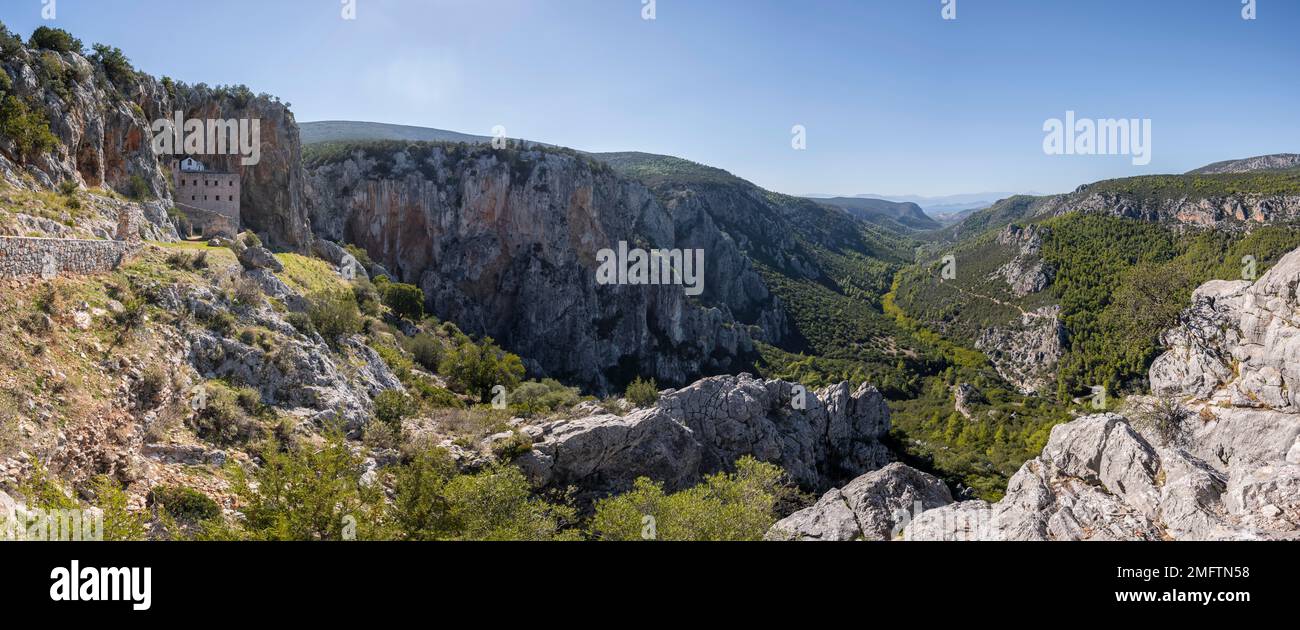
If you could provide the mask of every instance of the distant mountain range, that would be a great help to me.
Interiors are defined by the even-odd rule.
[[[817,203],[828,205],[842,209],[857,219],[876,224],[896,232],[904,232],[934,230],[941,228],[943,224],[927,215],[919,205],[909,202],[897,202],[879,199],[856,197],[814,198]]]
[[[949,224],[959,221],[969,215],[972,211],[987,208],[996,202],[1023,193],[1003,192],[984,192],[931,197],[912,195],[859,194],[849,198],[876,199],[900,203],[912,203],[917,205],[929,216],[942,223]],[[809,194],[804,197],[818,199],[843,198],[825,194]],[[1031,192],[1023,194],[1038,195]]]

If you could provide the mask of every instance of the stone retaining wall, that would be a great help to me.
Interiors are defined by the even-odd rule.
[[[138,242],[24,237],[0,237],[0,277],[42,276],[48,279],[66,274],[85,274],[104,273],[114,270],[123,262],[137,252],[141,246]]]

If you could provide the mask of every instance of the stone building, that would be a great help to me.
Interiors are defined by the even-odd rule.
[[[208,170],[205,165],[192,157],[186,157],[173,167],[176,207],[185,215],[186,225],[181,225],[182,236],[213,237],[217,236],[232,237],[240,231],[240,174]]]

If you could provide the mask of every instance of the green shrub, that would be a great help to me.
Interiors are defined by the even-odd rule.
[[[44,112],[33,108],[16,96],[7,94],[0,103],[0,134],[14,140],[17,155],[13,156],[20,162],[27,163],[38,154],[52,151],[58,144],[58,140],[51,131],[50,124]]]
[[[237,325],[237,321],[233,314],[226,311],[214,310],[206,316],[205,323],[207,328],[224,337],[231,335],[234,331]]]
[[[413,379],[409,386],[419,401],[421,406],[427,409],[450,408],[464,408],[464,403],[451,391],[445,388],[437,386],[422,378]]]
[[[444,347],[442,342],[433,335],[426,333],[420,333],[407,339],[404,344],[406,349],[418,364],[431,372],[436,372],[444,354]]]
[[[82,41],[74,37],[68,32],[62,29],[41,26],[35,29],[29,40],[29,45],[34,48],[50,50],[60,53],[81,52],[83,47]]]
[[[250,414],[249,407],[252,406],[249,396],[219,382],[210,382],[204,388],[204,396],[202,404],[193,418],[193,429],[200,438],[218,445],[232,445],[245,444],[263,436],[262,425]]]
[[[180,486],[155,486],[147,497],[147,504],[160,509],[173,518],[186,523],[194,523],[215,518],[221,515],[221,509],[217,502],[203,493],[188,487]]]
[[[509,401],[512,408],[526,415],[543,414],[574,406],[580,401],[581,396],[576,388],[566,387],[553,379],[545,379],[540,382],[532,381],[523,383],[510,393]]]
[[[443,540],[536,541],[574,538],[573,534],[563,531],[564,525],[574,519],[575,511],[567,505],[555,505],[533,495],[531,486],[520,470],[509,465],[495,466],[475,475],[456,475],[454,466],[445,451],[437,450],[418,455],[398,472],[392,513],[405,538],[412,540]]]
[[[92,485],[96,505],[103,513],[103,541],[140,541],[148,538],[147,519],[145,514],[132,512],[128,508],[128,497],[123,487],[117,482],[104,475],[99,475],[93,479]]]
[[[381,298],[379,292],[373,284],[363,278],[358,278],[352,284],[352,288],[354,296],[359,308],[363,314],[372,317],[377,317],[382,313],[381,304]]]
[[[235,466],[230,469],[233,490],[243,504],[244,522],[238,526],[238,537],[258,540],[288,541],[345,540],[349,538],[367,540],[385,537],[383,516],[384,498],[381,484],[364,484],[361,479],[365,469],[361,458],[355,454],[341,433],[331,431],[322,447],[301,444],[282,452],[269,448],[263,455],[264,464],[253,472],[251,480],[243,468]]]
[[[702,484],[668,495],[661,484],[641,477],[629,493],[598,501],[591,525],[593,535],[604,540],[640,540],[697,541],[760,540],[776,520],[775,508],[785,489],[782,483],[783,472],[777,467],[746,456],[736,462],[736,472],[708,476]]]
[[[486,338],[479,344],[466,341],[448,350],[439,367],[439,373],[449,379],[455,387],[466,393],[478,396],[481,402],[487,402],[490,398],[494,387],[501,386],[509,390],[516,387],[526,373],[521,360],[518,356],[506,352],[496,346],[491,338]]]
[[[521,455],[532,450],[533,442],[530,436],[520,431],[511,431],[510,437],[494,442],[491,448],[493,456],[499,461],[510,462]]]
[[[417,321],[423,317],[424,309],[424,292],[418,287],[408,284],[390,282],[383,285],[383,303],[390,308],[395,315]]]
[[[129,182],[128,195],[133,199],[137,201],[145,201],[153,198],[153,192],[149,185],[143,177],[139,175],[132,175]]]
[[[135,71],[129,60],[120,49],[101,44],[92,45],[94,52],[91,58],[102,66],[108,79],[116,85],[122,85],[135,77]]]
[[[379,393],[374,399],[375,419],[395,429],[400,430],[403,420],[417,412],[415,405],[410,396],[398,390],[387,390]]]
[[[359,333],[362,327],[361,315],[353,295],[349,292],[323,290],[311,294],[308,298],[309,305],[308,314],[315,329],[328,341],[335,342],[339,337]]]
[[[291,312],[286,317],[286,321],[300,333],[306,336],[310,336],[316,333],[314,325],[310,317],[307,313],[297,312]]]
[[[627,388],[625,394],[625,398],[637,407],[650,407],[656,405],[659,399],[659,392],[655,379],[643,380],[638,376]]]

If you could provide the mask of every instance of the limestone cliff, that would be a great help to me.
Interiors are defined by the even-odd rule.
[[[422,286],[432,313],[472,333],[489,335],[528,361],[531,372],[568,379],[599,391],[620,387],[638,373],[668,384],[684,385],[698,376],[742,369],[752,348],[751,335],[779,336],[780,307],[730,236],[718,228],[709,214],[664,206],[644,186],[623,179],[601,163],[571,151],[538,148],[497,150],[484,146],[387,143],[328,147],[308,159],[307,193],[313,229],[322,238],[357,244],[399,280]],[[697,298],[687,295],[682,286],[597,283],[598,251],[617,248],[620,242],[644,249],[704,250],[703,291]]]
[[[298,128],[287,106],[268,95],[255,95],[245,87],[189,86],[106,63],[94,56],[35,48],[14,40],[6,44],[0,67],[6,77],[6,92],[47,118],[56,143],[51,148],[23,156],[16,139],[0,134],[0,173],[10,186],[49,190],[68,180],[90,189],[104,188],[136,199],[143,220],[156,229],[149,237],[175,237],[167,213],[173,205],[170,178],[171,155],[156,155],[152,145],[154,120],[171,119],[178,110],[185,119],[260,119],[260,164],[241,167],[231,156],[198,156],[211,167],[242,172],[242,213],[245,226],[263,235],[271,244],[305,252],[311,239],[301,195],[301,162]]]

